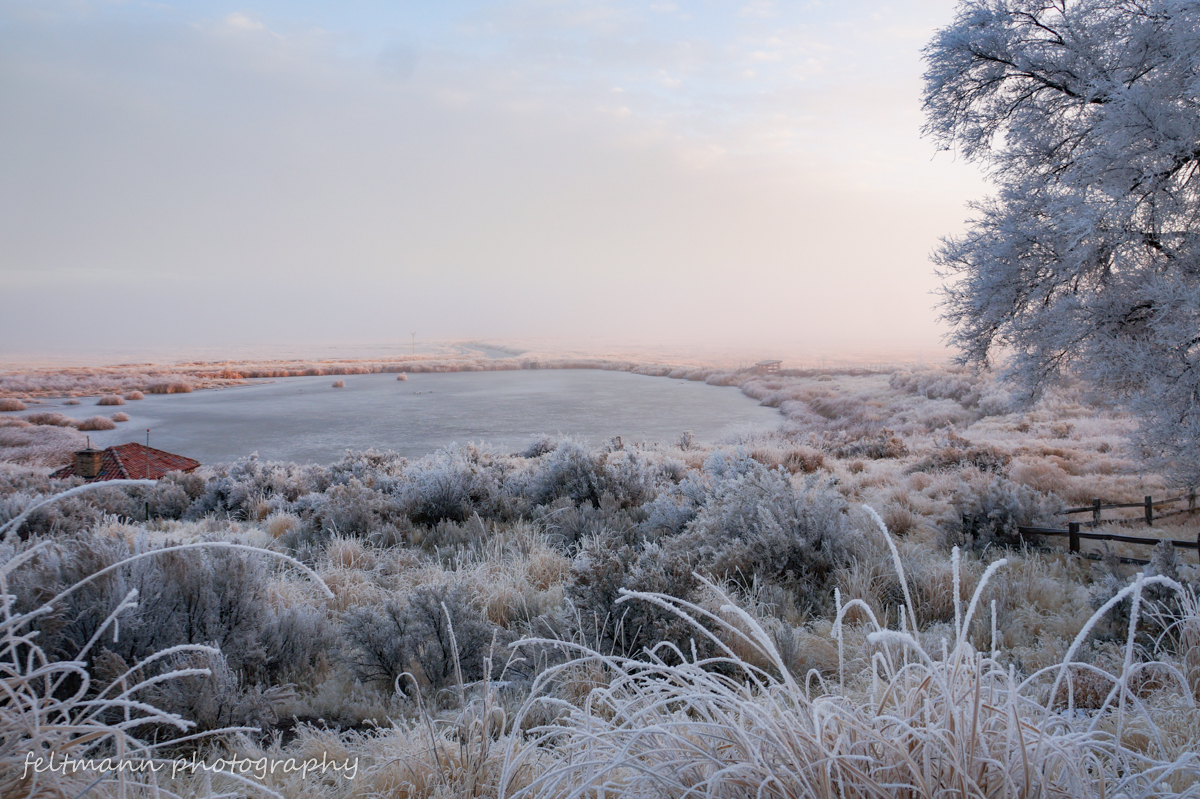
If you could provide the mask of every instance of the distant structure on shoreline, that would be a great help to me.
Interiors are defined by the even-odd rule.
[[[780,360],[764,360],[756,363],[754,369],[757,373],[764,374],[768,374],[779,373],[782,361]]]
[[[202,465],[197,460],[133,442],[100,450],[90,448],[75,452],[75,462],[52,473],[51,477],[62,479],[75,476],[83,477],[86,482],[94,482],[121,479],[144,479],[159,480],[171,471],[189,472]]]

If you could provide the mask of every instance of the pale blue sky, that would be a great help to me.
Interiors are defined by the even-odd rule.
[[[920,47],[953,14],[953,2],[652,3],[533,0],[510,2],[78,2],[0,2],[0,296],[0,355],[125,353],[162,348],[349,344],[405,340],[412,329],[430,338],[599,337],[646,344],[696,342],[813,350],[938,350],[930,254],[938,237],[962,228],[965,201],[982,193],[978,172],[920,140]],[[65,322],[82,312],[116,310],[102,332],[80,339]]]

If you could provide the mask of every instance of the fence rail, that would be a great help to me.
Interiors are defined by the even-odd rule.
[[[1176,548],[1196,550],[1200,558],[1200,533],[1195,541],[1185,541],[1165,539],[1156,539],[1115,534],[1082,532],[1080,522],[1070,522],[1067,529],[1018,526],[1018,532],[1022,537],[1029,536],[1068,537],[1069,552],[1080,553],[1080,541],[1085,540],[1108,541],[1149,546],[1157,546],[1165,541]],[[1145,564],[1149,561],[1130,558],[1120,558],[1124,562]],[[1089,556],[1092,553],[1082,553]]]
[[[1152,526],[1155,519],[1161,519],[1185,513],[1193,513],[1198,511],[1196,489],[1191,489],[1186,495],[1156,500],[1150,495],[1145,496],[1142,503],[1104,503],[1097,497],[1091,505],[1077,508],[1072,508],[1061,511],[1062,516],[1083,513],[1092,513],[1092,521],[1085,523],[1094,527],[1104,523],[1132,523],[1140,520],[1134,519],[1102,519],[1103,510],[1139,508],[1144,510],[1143,518],[1147,526]],[[1187,501],[1187,507],[1156,514],[1155,509],[1165,506]]]

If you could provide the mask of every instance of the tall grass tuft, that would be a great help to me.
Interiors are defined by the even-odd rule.
[[[1168,663],[1136,663],[1134,642],[1140,593],[1153,583],[1182,593],[1182,586],[1164,577],[1139,578],[1093,616],[1059,665],[1023,677],[995,651],[979,651],[970,643],[972,626],[987,628],[981,601],[986,583],[1006,561],[991,564],[964,609],[957,548],[954,552],[954,621],[944,638],[920,632],[896,547],[879,517],[870,511],[892,549],[905,597],[894,628],[880,622],[862,600],[836,601],[833,629],[841,663],[837,678],[791,675],[769,632],[714,585],[708,584],[720,602],[719,613],[662,593],[625,592],[622,602],[646,602],[677,615],[716,646],[719,654],[705,659],[663,643],[633,660],[576,646],[577,657],[542,674],[513,724],[519,730],[524,717],[555,710],[561,715],[553,724],[533,727],[526,741],[510,740],[501,785],[506,797],[827,797],[831,799],[937,796],[973,797],[1046,796],[1082,797],[1153,796],[1200,790],[1200,755],[1176,752],[1134,690],[1138,675],[1149,669],[1165,677],[1170,704],[1194,713],[1195,704],[1186,677]],[[1094,624],[1123,598],[1134,603],[1124,669],[1115,675],[1073,660]],[[1111,689],[1098,710],[1079,713],[1070,697],[1070,685],[1078,670],[1098,674]],[[554,687],[583,669],[603,675],[580,702],[554,697]],[[850,610],[867,617],[865,630],[847,630]],[[752,663],[736,654],[723,638],[755,653]],[[528,765],[541,760],[540,774],[529,781]],[[1065,710],[1052,700],[1067,686]]]
[[[125,404],[125,398],[120,395],[112,394],[114,395],[108,395],[101,397],[97,404],[101,406],[108,406],[121,405]]]
[[[12,398],[2,398],[0,401],[0,412],[4,412],[21,411],[26,410],[26,405],[18,399]]]

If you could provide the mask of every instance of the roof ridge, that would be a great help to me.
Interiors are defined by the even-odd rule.
[[[110,449],[117,464],[119,472],[123,477],[125,479],[133,479],[119,454],[117,446]]]

